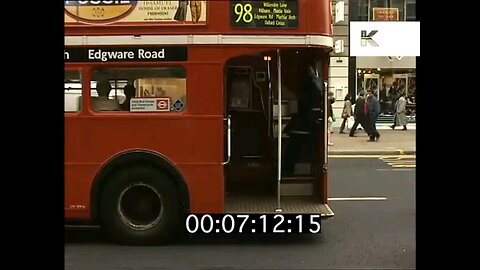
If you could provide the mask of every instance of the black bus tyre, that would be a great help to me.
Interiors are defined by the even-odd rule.
[[[178,192],[174,184],[166,175],[155,169],[145,166],[132,166],[114,174],[107,182],[102,190],[100,201],[100,216],[103,228],[112,239],[120,243],[134,245],[165,244],[169,242],[179,226],[182,215],[182,210]]]

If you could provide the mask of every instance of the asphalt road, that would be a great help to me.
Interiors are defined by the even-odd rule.
[[[412,269],[416,268],[415,215],[415,158],[408,159],[386,158],[339,158],[330,158],[329,170],[330,174],[330,205],[336,216],[322,221],[322,235],[288,235],[270,236],[256,235],[250,236],[240,235],[207,236],[195,235],[191,239],[169,246],[137,247],[112,245],[98,229],[66,229],[65,270],[84,269],[150,269],[245,269],[336,269],[345,268],[364,269],[385,268]]]

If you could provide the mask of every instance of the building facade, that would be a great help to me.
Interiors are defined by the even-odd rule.
[[[343,43],[343,52],[332,53],[331,57],[330,82],[330,90],[335,92],[338,101],[334,107],[334,114],[340,117],[343,106],[343,98],[349,92],[354,98],[359,91],[373,90],[381,102],[382,112],[379,122],[391,122],[393,106],[400,93],[404,92],[409,102],[408,107],[409,122],[414,122],[416,99],[416,57],[383,56],[371,57],[355,57],[349,55],[349,22],[354,21],[416,21],[416,0],[346,0],[342,1],[334,0],[332,4],[334,16],[343,12],[338,5],[343,6],[344,20],[336,22],[333,27],[334,41],[343,40],[336,45]]]

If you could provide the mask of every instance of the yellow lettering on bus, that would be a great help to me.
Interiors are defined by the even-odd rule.
[[[237,20],[234,22],[238,22],[241,20],[245,23],[249,23],[253,20],[252,9],[253,9],[251,4],[247,4],[243,5],[241,3],[237,3],[234,8],[234,11],[237,16],[238,14]]]

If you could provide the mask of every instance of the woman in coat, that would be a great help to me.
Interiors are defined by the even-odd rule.
[[[404,92],[402,92],[400,97],[396,103],[395,106],[395,112],[396,110],[395,119],[395,123],[391,126],[390,126],[393,130],[397,126],[403,126],[403,130],[407,130],[406,125],[407,125],[406,112],[406,103],[407,103]]]
[[[344,106],[342,111],[342,115],[343,121],[340,128],[340,134],[344,134],[345,125],[349,117],[352,116],[352,105],[351,96],[349,92],[345,97],[344,102]]]

